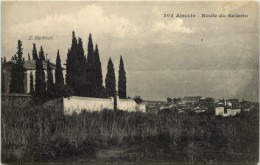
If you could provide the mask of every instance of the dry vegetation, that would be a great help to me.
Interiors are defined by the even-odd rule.
[[[7,163],[18,162],[16,163],[34,162],[75,162],[80,163],[93,162],[114,163],[127,162],[125,163],[170,162],[203,163],[207,164],[212,163],[228,162],[239,163],[254,163],[258,161],[258,141],[259,137],[258,130],[258,106],[250,112],[246,112],[234,117],[216,117],[212,114],[208,113],[201,114],[189,113],[185,113],[179,114],[172,111],[162,111],[157,114],[145,113],[132,113],[120,111],[115,111],[104,110],[98,113],[92,113],[84,112],[78,115],[65,116],[61,113],[50,108],[46,108],[39,106],[31,106],[24,109],[20,109],[13,110],[6,105],[2,105],[2,162]]]

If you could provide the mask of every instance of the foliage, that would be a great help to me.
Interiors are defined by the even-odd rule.
[[[135,96],[133,100],[138,104],[142,102],[143,102],[142,98],[139,96]]]
[[[58,49],[56,60],[55,76],[55,88],[56,96],[59,98],[63,96],[64,80],[63,74],[62,71],[61,61],[59,51]]]
[[[47,97],[50,98],[54,98],[55,96],[55,91],[53,79],[52,69],[50,65],[50,61],[48,61],[47,68]]]
[[[33,60],[37,60],[38,58],[36,47],[36,44],[34,42],[33,47],[32,54]]]
[[[44,51],[43,50],[42,45],[40,49],[39,56],[40,60],[45,61]]]
[[[102,71],[100,58],[99,54],[98,45],[96,44],[94,52],[95,64],[96,76],[96,80],[98,93],[102,92],[100,93],[102,93],[103,81]]]
[[[33,81],[34,81],[33,77],[33,73],[31,71],[30,74],[30,94],[34,94],[34,86]]]
[[[35,94],[37,98],[43,101],[43,98],[45,98],[46,91],[45,74],[43,66],[43,64],[42,60],[38,59],[36,60],[36,64],[35,81]]]
[[[4,93],[5,91],[5,78],[3,70],[3,68],[5,64],[5,63],[2,59],[1,61],[1,92]]]
[[[173,111],[161,111],[157,114],[102,110],[104,111],[91,113],[84,111],[79,114],[74,114],[71,116],[64,116],[61,111],[54,110],[43,105],[39,106],[30,105],[25,110],[14,110],[10,109],[9,105],[2,105],[2,161],[5,163],[25,163],[50,162],[83,163],[91,162],[116,163],[120,162],[137,163],[189,163],[193,164],[226,163],[247,163],[252,164],[258,162],[258,149],[259,143],[258,106],[251,111],[232,117],[223,117],[206,114],[184,113],[180,114]],[[109,156],[104,151],[115,153]],[[120,154],[115,151],[119,151],[125,154]],[[58,105],[58,101],[52,104]]]
[[[115,75],[113,62],[112,61],[110,57],[107,65],[107,73],[105,81],[106,88],[106,92],[108,97],[113,96],[115,96],[116,92],[116,86]]]
[[[168,103],[173,102],[173,99],[169,97],[167,97],[167,102],[170,102]]]
[[[67,55],[66,70],[66,84],[72,88],[76,87],[75,86],[75,76],[78,75],[78,66],[77,49],[77,40],[75,36],[75,32],[73,30],[72,35],[72,42],[71,47],[68,51]]]
[[[87,87],[88,93],[87,97],[96,97],[97,93],[97,75],[95,57],[93,45],[91,34],[89,35],[88,44],[87,62],[86,78],[88,83]]]
[[[88,85],[88,81],[86,78],[86,59],[84,55],[83,43],[82,42],[81,38],[77,39],[79,40],[77,41],[74,30],[72,33],[72,42],[71,47],[68,51],[67,57],[66,68],[66,83],[70,89],[74,91],[74,95],[79,96],[87,96],[89,93]]]
[[[55,76],[55,83],[58,84],[64,85],[64,79],[62,71],[61,61],[59,51],[58,49],[56,60]]]
[[[23,54],[22,41],[18,40],[17,53],[16,51],[17,57],[15,54],[15,57],[16,63],[12,64],[11,78],[10,83],[10,93],[23,93],[25,92],[24,87],[24,68],[23,66],[24,62],[22,56]]]
[[[120,61],[119,70],[118,85],[118,92],[119,98],[126,98],[127,94],[126,93],[126,73],[124,67],[124,63],[121,55],[120,57]]]

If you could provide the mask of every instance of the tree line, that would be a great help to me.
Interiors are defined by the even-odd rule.
[[[35,76],[35,81],[32,71],[30,74],[30,94],[35,95],[39,99],[43,100],[46,99],[74,96],[92,97],[101,98],[113,97],[118,94],[120,98],[126,98],[126,73],[124,68],[124,64],[122,56],[120,56],[120,60],[118,82],[118,92],[116,89],[115,69],[111,58],[109,58],[107,66],[107,73],[105,78],[104,87],[103,80],[102,70],[99,52],[97,43],[94,47],[91,34],[89,35],[88,44],[87,55],[85,56],[82,39],[80,37],[76,38],[74,30],[72,33],[72,41],[71,46],[68,50],[66,62],[66,74],[64,79],[63,72],[64,68],[62,68],[59,50],[57,52],[55,72],[55,83],[53,79],[53,66],[47,58],[47,53],[44,57],[44,51],[42,47],[40,47],[39,55],[37,52],[36,44],[33,44],[32,56],[32,60],[36,61],[35,63],[36,67]],[[24,72],[25,70],[24,65],[25,61],[23,55],[22,41],[18,40],[17,53],[11,58],[15,61],[12,67],[10,85],[9,84],[10,93],[25,93],[24,88]],[[47,62],[47,81],[45,81],[45,71],[44,64],[46,65]],[[2,80],[2,92],[3,92],[4,83]],[[31,60],[30,54],[28,54],[28,60]],[[3,80],[4,75],[2,71],[2,79]]]

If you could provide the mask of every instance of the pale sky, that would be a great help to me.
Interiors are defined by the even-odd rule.
[[[92,34],[93,43],[98,43],[103,72],[103,79],[105,79],[107,61],[110,56],[114,62],[116,74],[118,72],[119,58],[121,54],[124,60],[127,77],[127,85],[128,95],[132,97],[138,95],[147,100],[164,100],[168,97],[178,97],[199,95],[204,96],[211,96],[217,98],[243,98],[258,101],[259,67],[259,60],[258,23],[259,15],[257,2],[2,2],[2,55],[9,59],[15,54],[18,40],[23,40],[24,56],[27,60],[27,54],[32,52],[32,43],[36,43],[38,52],[41,45],[53,63],[59,48],[62,60],[64,64],[71,41],[71,34],[74,29],[76,36],[82,38],[86,55],[87,50],[88,34]],[[202,18],[200,14],[247,14],[248,18]],[[31,36],[52,36],[54,40],[27,40]],[[196,18],[175,18],[176,14],[195,14]],[[174,14],[174,18],[164,18],[163,14]]]

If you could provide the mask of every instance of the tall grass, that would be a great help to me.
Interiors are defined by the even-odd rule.
[[[4,163],[51,162],[102,162],[102,151],[109,151],[122,150],[125,154],[110,156],[105,162],[168,162],[201,163],[240,162],[258,162],[258,107],[251,112],[246,112],[237,116],[224,118],[205,113],[204,114],[188,113],[179,114],[171,111],[162,111],[157,114],[133,112],[115,111],[106,110],[92,113],[84,111],[80,114],[74,114],[70,116],[64,116],[61,111],[56,111],[52,109],[41,106],[33,106],[22,109],[11,109],[7,106],[2,106],[2,160]]]

